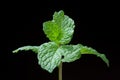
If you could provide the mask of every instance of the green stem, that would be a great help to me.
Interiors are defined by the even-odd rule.
[[[62,80],[62,61],[59,66],[59,72],[58,70],[59,80]]]

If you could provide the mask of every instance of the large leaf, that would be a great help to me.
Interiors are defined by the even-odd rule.
[[[72,62],[80,58],[81,56],[80,50],[80,46],[78,45],[65,45],[61,46],[57,51],[60,52],[63,57],[62,60],[62,62]]]
[[[58,48],[58,45],[57,44],[53,42],[48,42],[50,43],[45,43],[40,46],[39,48],[38,57],[39,65],[41,65],[41,67],[51,73],[54,69],[56,67],[60,64],[61,60],[61,54],[58,52],[57,54],[56,52]]]
[[[94,49],[90,47],[84,46],[81,45],[80,50],[81,54],[91,54],[96,55],[96,56],[101,58],[107,65],[108,67],[109,65],[109,61],[106,57],[105,54],[102,54],[98,52]]]
[[[72,38],[74,31],[74,26],[75,28],[74,21],[72,19],[65,15],[64,16],[64,12],[62,10],[58,12],[55,12],[53,16],[53,20],[49,21],[43,23],[43,30],[46,35],[49,39],[49,40],[57,43],[58,44],[66,44],[70,42]]]

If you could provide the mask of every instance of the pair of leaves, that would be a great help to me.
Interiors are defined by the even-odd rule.
[[[74,61],[80,57],[81,56],[80,52],[79,45],[65,45],[58,47],[59,46],[55,43],[53,42],[50,42],[42,44],[39,48],[38,57],[39,63],[41,66],[43,68],[50,72],[52,72],[53,71],[55,67],[60,66],[58,65],[62,62],[60,61],[65,62],[70,62]],[[64,58],[62,58],[63,55]]]
[[[58,44],[67,44],[71,41],[74,31],[75,24],[74,26],[74,21],[66,15],[65,16],[63,11],[58,11],[60,12],[55,12],[53,16],[53,20],[49,21],[43,23],[43,30],[45,34],[46,34],[49,39],[50,40]]]
[[[40,64],[42,68],[50,72],[51,73],[54,69],[55,67],[56,69],[57,65],[58,67],[61,61],[64,62],[72,62],[80,58],[81,56],[80,49],[80,45],[64,45],[60,46],[54,42],[47,42],[49,43],[45,43],[40,46],[25,46],[17,49],[13,51],[13,53],[17,53],[19,51],[26,50],[24,51],[31,50],[36,53],[38,53],[37,56],[38,60],[38,64]],[[62,58],[63,57],[65,58]]]
[[[71,41],[74,31],[74,26],[75,28],[74,21],[72,19],[65,15],[64,16],[64,12],[62,10],[58,12],[55,12],[53,16],[53,20],[49,21],[43,23],[43,30],[47,37],[49,38],[50,42],[46,43],[41,44],[43,45],[37,46],[27,46],[21,47],[13,51],[13,53],[17,53],[18,51],[23,50],[28,51],[26,50],[31,50],[36,53],[37,53],[38,63],[38,64],[42,66],[41,67],[51,73],[56,67],[60,65],[61,62],[72,62],[80,58],[82,54],[90,54],[97,55],[99,57],[109,66],[109,62],[105,55],[103,54],[98,53],[95,49],[85,46],[81,45],[82,44],[72,45],[65,45],[67,44]]]
[[[59,66],[61,61],[64,62],[72,62],[80,58],[81,56],[81,54],[92,54],[97,56],[101,58],[107,65],[108,66],[109,66],[109,62],[105,55],[103,54],[98,53],[95,49],[85,46],[81,45],[82,44],[74,45],[64,45],[60,46],[53,42],[47,42],[49,43],[45,43],[39,46],[25,46],[17,49],[12,52],[14,53],[18,53],[16,52],[24,50],[26,51],[31,50],[36,53],[38,53],[37,56],[38,60],[38,64],[42,66],[41,67],[51,73],[57,66]],[[63,57],[65,58],[62,58]]]

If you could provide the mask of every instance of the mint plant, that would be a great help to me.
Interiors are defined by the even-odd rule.
[[[64,11],[62,10],[58,11],[60,12],[55,12],[53,15],[53,20],[50,20],[43,23],[43,30],[45,34],[50,41],[46,43],[44,43],[39,46],[24,46],[17,49],[12,52],[14,53],[18,53],[16,52],[24,50],[26,51],[31,50],[36,53],[37,53],[38,63],[41,67],[43,69],[51,73],[52,73],[55,68],[58,67],[59,69],[59,80],[62,80],[62,63],[65,62],[72,62],[78,59],[80,59],[82,54],[91,54],[96,55],[96,56],[101,58],[107,65],[108,67],[109,65],[109,61],[104,54],[102,54],[98,52],[94,49],[90,47],[85,46],[81,44],[74,45],[72,44],[68,45],[70,42],[72,38],[74,31],[75,26],[74,22],[71,18],[66,15],[64,15]]]

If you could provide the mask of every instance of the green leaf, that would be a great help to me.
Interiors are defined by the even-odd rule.
[[[62,11],[56,12],[55,12],[53,16],[53,20],[57,25],[61,26],[61,24],[64,19],[64,11],[60,10]]]
[[[60,33],[60,28],[55,22],[49,21],[48,22],[44,22],[43,27],[43,29],[45,33],[50,40],[50,41],[54,41],[54,42],[58,43],[58,40],[57,39]]]
[[[67,16],[66,15],[62,23],[61,29],[61,33],[62,37],[60,39],[60,43],[62,44],[66,44],[70,42],[72,38],[74,32],[75,24],[74,26],[74,21],[70,18]]]
[[[60,64],[61,60],[61,54],[58,52],[56,52],[58,48],[58,45],[57,44],[53,42],[48,42],[50,43],[46,43],[42,44],[39,48],[38,57],[38,64],[42,66],[41,67],[51,73],[54,69],[56,67]]]
[[[38,64],[42,66],[41,67],[51,73],[57,66],[59,66],[61,61],[64,62],[72,62],[80,58],[81,56],[80,50],[80,46],[78,45],[62,45],[60,46],[53,42],[50,42],[42,44],[39,48],[38,57]],[[61,57],[64,56],[64,58]]]
[[[90,47],[84,46],[81,45],[80,50],[81,54],[91,54],[96,55],[96,56],[101,58],[107,65],[108,67],[109,65],[109,61],[106,57],[105,54],[102,54],[98,52],[94,49]]]
[[[25,46],[21,47],[13,51],[13,53],[17,53],[19,51],[26,51],[31,50],[36,53],[38,53],[38,50],[39,46]]]
[[[63,57],[62,62],[72,62],[80,58],[81,56],[80,50],[80,46],[78,45],[64,45],[60,47],[57,51],[58,52],[60,52]]]
[[[46,35],[49,39],[49,40],[54,42],[58,44],[67,44],[71,41],[74,31],[74,26],[75,28],[74,21],[72,19],[65,15],[64,16],[64,12],[62,10],[58,12],[55,12],[53,16],[53,20],[49,21],[43,23],[43,30]]]

